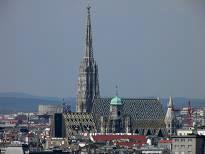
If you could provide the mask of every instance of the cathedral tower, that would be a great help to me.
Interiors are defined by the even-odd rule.
[[[86,43],[85,50],[85,54],[82,61],[81,61],[78,80],[77,89],[77,95],[76,112],[91,112],[94,98],[99,96],[100,95],[99,88],[98,71],[98,67],[94,59],[93,54],[92,40],[91,21],[90,8],[88,5],[87,10],[87,16],[86,35],[85,41]]]

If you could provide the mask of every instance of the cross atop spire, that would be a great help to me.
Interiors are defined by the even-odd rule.
[[[85,57],[90,58],[94,57],[93,56],[92,40],[92,36],[91,25],[90,8],[91,8],[88,4],[87,9],[87,18],[86,33],[86,53]]]

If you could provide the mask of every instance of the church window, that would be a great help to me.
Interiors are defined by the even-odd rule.
[[[139,132],[137,128],[135,131],[136,134],[139,134]]]
[[[118,110],[118,116],[122,115],[121,114],[120,110],[119,112]]]
[[[151,133],[149,129],[147,132],[147,135],[151,135]]]

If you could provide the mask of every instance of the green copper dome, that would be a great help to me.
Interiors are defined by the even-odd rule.
[[[111,103],[109,104],[114,105],[122,105],[122,103],[121,98],[120,98],[117,96],[115,96],[111,101]]]

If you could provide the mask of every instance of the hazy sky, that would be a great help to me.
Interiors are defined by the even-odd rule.
[[[99,73],[101,96],[113,96],[115,93],[115,85],[119,85],[119,95],[129,97],[160,96],[158,97],[177,96],[194,97],[205,98],[205,7],[205,3],[201,1],[175,0],[96,0],[90,1],[92,18],[94,56],[99,66]],[[83,0],[0,0],[0,92],[26,92],[34,95],[51,96],[76,96],[76,89],[79,66],[85,51],[85,32],[86,10],[87,1]]]

